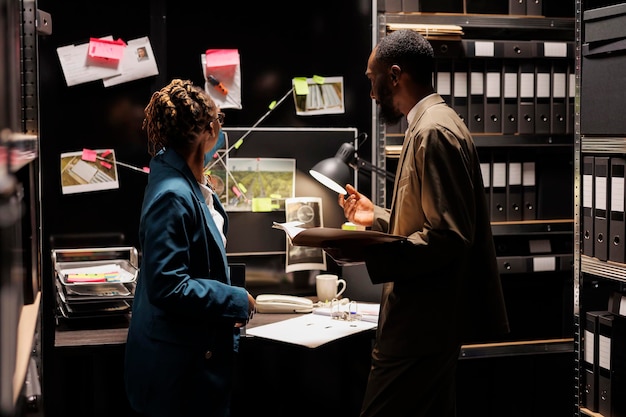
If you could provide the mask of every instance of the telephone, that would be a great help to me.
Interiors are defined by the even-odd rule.
[[[313,306],[313,301],[308,298],[288,295],[274,294],[261,294],[256,297],[256,308],[259,313],[308,313],[312,312]]]

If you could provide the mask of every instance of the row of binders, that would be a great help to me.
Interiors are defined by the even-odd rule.
[[[536,175],[534,161],[512,161],[500,161],[484,162],[480,163],[490,214],[491,222],[508,221],[536,220],[537,216]]]
[[[581,376],[583,381],[583,390],[582,403],[584,407],[605,417],[621,417],[626,416],[626,356],[626,296],[618,292],[614,292],[610,297],[608,311],[586,311],[583,338],[583,372]]]
[[[496,59],[439,60],[433,82],[436,90],[465,122],[472,133],[505,134],[574,134],[575,73],[568,60],[512,60]],[[387,133],[403,133],[407,127],[400,124],[387,128]]]
[[[582,254],[604,261],[612,261],[620,263],[626,263],[626,220],[625,216],[626,196],[625,174],[626,170],[626,158],[622,156],[592,155],[583,155],[582,190],[582,237],[583,243]]]
[[[436,74],[435,87],[438,92],[457,112],[466,122],[472,133],[528,134],[562,134],[573,133],[574,121],[575,75],[567,62],[552,62],[546,61],[524,62],[497,60],[478,60],[446,62],[439,63]]]

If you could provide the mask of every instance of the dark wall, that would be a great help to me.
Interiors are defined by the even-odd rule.
[[[59,169],[60,153],[84,149],[113,148],[119,161],[138,166],[146,165],[149,161],[144,133],[141,129],[142,111],[152,92],[175,77],[188,78],[201,85],[204,81],[200,63],[201,54],[208,48],[237,48],[241,56],[242,109],[225,109],[228,126],[252,126],[268,111],[270,102],[281,99],[289,90],[293,76],[344,76],[345,114],[296,117],[293,101],[289,99],[275,109],[259,126],[280,126],[355,127],[368,133],[371,129],[371,103],[369,97],[369,84],[364,74],[367,57],[371,48],[371,6],[368,0],[334,2],[330,0],[319,1],[314,8],[307,2],[290,2],[286,13],[277,13],[265,3],[204,2],[190,7],[180,7],[173,1],[58,2],[41,0],[38,7],[52,14],[53,34],[40,40],[40,76],[41,142],[43,189],[42,199],[44,239],[52,235],[107,231],[120,231],[129,244],[136,244],[137,225],[142,191],[148,176],[118,166],[120,189],[64,196],[61,192]],[[56,52],[57,47],[87,42],[89,38],[108,35],[126,40],[149,35],[159,65],[160,75],[106,88],[98,81],[67,87]]]
[[[54,292],[50,261],[50,237],[71,246],[73,241],[62,237],[88,234],[99,238],[110,233],[122,235],[126,244],[136,246],[140,208],[147,178],[145,174],[119,166],[119,189],[67,195],[62,194],[60,178],[60,153],[90,149],[114,149],[118,160],[138,167],[149,163],[145,134],[141,129],[144,108],[153,92],[174,78],[188,78],[202,86],[204,80],[200,64],[201,55],[209,48],[237,48],[241,56],[242,100],[243,110],[225,109],[227,126],[253,126],[268,110],[270,103],[283,97],[291,87],[292,77],[344,76],[345,114],[296,117],[292,99],[282,103],[259,125],[266,127],[353,127],[370,135],[372,116],[368,82],[364,74],[368,55],[371,49],[371,0],[321,0],[317,2],[184,2],[143,0],[96,2],[39,0],[37,7],[52,15],[52,35],[39,37],[40,124],[41,150],[42,277],[44,320],[44,352],[51,353],[54,341]],[[99,81],[67,87],[56,51],[57,47],[88,42],[90,37],[108,36],[128,40],[149,35],[160,71],[159,75],[107,88]],[[76,245],[91,245],[97,243],[86,239]],[[44,373],[48,370],[52,359],[44,360]],[[44,391],[51,380],[44,378]],[[370,143],[364,143],[362,149],[370,149]]]

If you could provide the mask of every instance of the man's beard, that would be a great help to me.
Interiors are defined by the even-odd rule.
[[[379,115],[382,122],[388,125],[393,125],[399,123],[404,116],[402,113],[396,110],[393,104],[393,99],[392,94],[390,90],[387,86],[382,86],[379,90]]]

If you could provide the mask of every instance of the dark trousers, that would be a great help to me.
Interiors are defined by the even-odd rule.
[[[447,350],[428,355],[404,358],[386,357],[374,348],[372,355],[372,367],[370,372],[360,417],[455,417],[455,388],[457,363],[460,350],[460,346],[455,346]]]

